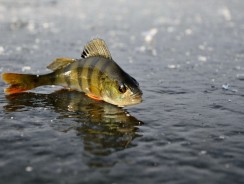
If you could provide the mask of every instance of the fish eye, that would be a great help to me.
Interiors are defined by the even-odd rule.
[[[119,90],[121,93],[125,93],[127,89],[125,85],[124,84],[120,84],[119,86]]]

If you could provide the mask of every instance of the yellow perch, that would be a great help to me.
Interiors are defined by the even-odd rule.
[[[97,100],[102,100],[118,106],[124,106],[136,104],[142,102],[142,91],[140,90],[138,82],[132,77],[124,71],[121,68],[112,58],[110,53],[104,41],[100,39],[94,39],[85,46],[80,59],[62,58],[58,58],[47,67],[54,72],[42,75],[7,73],[2,73],[2,78],[6,83],[11,85],[5,89],[5,93],[10,94],[19,93],[25,91],[30,90],[39,86],[48,85],[60,85],[65,87],[83,92],[90,97]]]

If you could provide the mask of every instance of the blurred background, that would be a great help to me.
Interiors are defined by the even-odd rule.
[[[92,0],[88,1],[78,0],[69,1],[61,0],[44,0],[40,1],[20,0],[0,0],[0,72],[33,73],[39,74],[51,72],[45,67],[58,57],[80,58],[83,47],[90,39],[99,37],[105,40],[115,61],[127,72],[137,79],[142,89],[144,101],[138,105],[121,109],[104,103],[98,103],[76,92],[56,91],[58,87],[41,87],[29,93],[7,96],[2,92],[6,85],[0,81],[0,164],[0,180],[4,183],[172,183],[244,183],[244,150],[243,141],[244,105],[243,101],[244,93],[244,2],[240,0],[207,0],[203,1],[187,0],[132,0]]]

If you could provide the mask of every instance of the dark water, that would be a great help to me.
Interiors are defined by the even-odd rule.
[[[46,66],[56,57],[70,57],[79,58],[83,45],[93,37],[102,37],[108,44],[113,57],[122,68],[138,80],[144,93],[144,102],[133,107],[120,108],[101,102],[94,101],[77,92],[64,90],[55,87],[41,87],[28,93],[7,96],[2,92],[6,85],[0,81],[0,162],[0,183],[170,183],[174,184],[183,183],[244,183],[244,11],[244,2],[240,0],[227,1],[207,0],[202,2],[192,0],[156,1],[130,1],[126,0],[114,1],[66,1],[62,0],[26,1],[0,0],[0,72],[47,73]]]

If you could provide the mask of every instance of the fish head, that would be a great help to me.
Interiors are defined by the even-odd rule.
[[[103,100],[107,102],[118,106],[121,107],[137,104],[142,102],[142,92],[139,86],[139,84],[135,79],[128,75],[125,78],[125,76],[118,79],[108,80],[104,86],[103,95]]]

